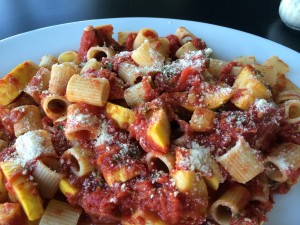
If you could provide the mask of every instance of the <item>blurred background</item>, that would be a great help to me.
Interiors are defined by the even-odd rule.
[[[0,40],[21,33],[40,28],[53,25],[84,20],[107,18],[124,17],[153,17],[170,18],[190,20],[209,23],[223,26],[251,33],[279,43],[300,52],[300,31],[293,30],[285,26],[281,20],[278,11],[280,0],[262,0],[241,1],[239,0],[223,1],[209,0],[211,1],[197,0],[127,0],[60,0],[0,0]]]

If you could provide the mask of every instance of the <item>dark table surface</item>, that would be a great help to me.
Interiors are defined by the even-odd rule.
[[[245,1],[241,0],[221,1],[212,0],[208,1],[200,0],[126,0],[55,0],[0,0],[0,40],[21,33],[48,26],[77,21],[93,19],[124,17],[154,17],[184,19],[209,23],[228,27],[251,33],[279,43],[299,52],[300,52],[300,31],[293,30],[285,26],[280,19],[278,11],[280,0],[266,0],[262,1],[258,0]]]

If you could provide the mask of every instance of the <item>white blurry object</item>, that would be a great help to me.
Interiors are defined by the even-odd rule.
[[[279,7],[279,14],[282,20],[288,27],[298,30],[300,30],[300,0],[282,0]]]

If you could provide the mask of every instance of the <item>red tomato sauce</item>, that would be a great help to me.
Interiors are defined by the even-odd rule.
[[[21,225],[25,225],[27,224],[27,220],[25,215],[20,204],[18,203],[3,203],[0,208],[0,213],[1,217],[0,218],[0,224],[10,225],[14,225],[18,224]]]
[[[280,140],[283,142],[291,142],[300,145],[300,133],[296,130],[299,128],[300,124],[300,122],[292,124],[286,123],[281,127],[281,129],[279,135]]]
[[[95,32],[91,31],[84,31],[81,38],[80,47],[78,51],[78,55],[81,60],[86,61],[86,54],[89,49],[90,48],[97,45],[98,44],[98,40],[96,36]]]
[[[231,71],[234,66],[238,66],[238,63],[236,62],[231,62],[229,63],[223,67],[221,71],[221,75],[218,81],[220,83],[224,83],[230,86],[233,86],[233,84],[235,80],[236,76],[232,75]]]
[[[154,89],[153,88],[150,83],[147,77],[143,77],[141,83],[142,81],[144,92],[145,90],[145,96],[144,96],[146,101],[151,101],[159,96],[159,93]]]
[[[136,33],[130,33],[127,38],[126,41],[125,46],[125,50],[129,51],[133,51],[133,43],[137,35]]]
[[[11,138],[15,137],[14,136],[14,124],[19,121],[25,116],[26,112],[21,110],[10,110],[12,111],[7,110],[3,110],[2,112],[3,114],[1,115],[2,119],[2,127],[6,134]]]
[[[102,64],[106,66],[106,68],[112,71],[118,72],[119,68],[119,65],[122,63],[127,63],[131,64],[136,65],[132,58],[131,59],[132,52],[127,52],[120,55],[121,54],[118,54],[110,58],[103,58],[102,60]]]
[[[170,57],[174,59],[175,57],[176,52],[181,46],[181,45],[177,36],[172,34],[169,35],[165,37],[169,40],[169,45]]]
[[[14,86],[18,86],[19,82],[18,79],[17,79],[12,75],[14,74],[7,74],[6,77],[9,83]]]
[[[105,42],[106,46],[112,46],[113,48],[117,48],[119,49],[120,47],[116,41],[112,38],[113,28],[111,25],[105,25],[103,26],[93,27],[91,26],[84,30],[80,43],[80,48],[79,46],[78,54],[79,58],[83,61],[86,61],[86,54],[91,47],[98,46],[103,46]]]
[[[205,42],[198,38],[193,38],[191,41],[191,42],[193,45],[195,47],[200,50],[203,50],[207,47]]]

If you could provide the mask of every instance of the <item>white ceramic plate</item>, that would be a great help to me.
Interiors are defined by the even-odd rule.
[[[29,59],[38,63],[39,58],[46,54],[52,54],[57,55],[66,50],[78,50],[81,36],[84,27],[89,25],[112,24],[116,33],[119,31],[135,31],[146,26],[154,29],[162,36],[172,33],[180,26],[185,26],[198,37],[201,37],[214,52],[214,57],[229,60],[240,56],[255,55],[257,59],[261,63],[271,56],[276,54],[290,66],[289,78],[300,86],[300,54],[288,48],[260,37],[239,31],[223,27],[203,23],[171,19],[149,18],[115,18],[113,19],[106,19],[85,21],[72,23],[49,27],[17,35],[0,41],[0,50],[1,54],[0,69],[0,76],[3,76],[18,64]],[[268,215],[270,221],[265,225],[294,225],[299,224],[300,218],[299,208],[300,196],[300,184],[298,184],[286,195],[276,196],[274,208]]]

